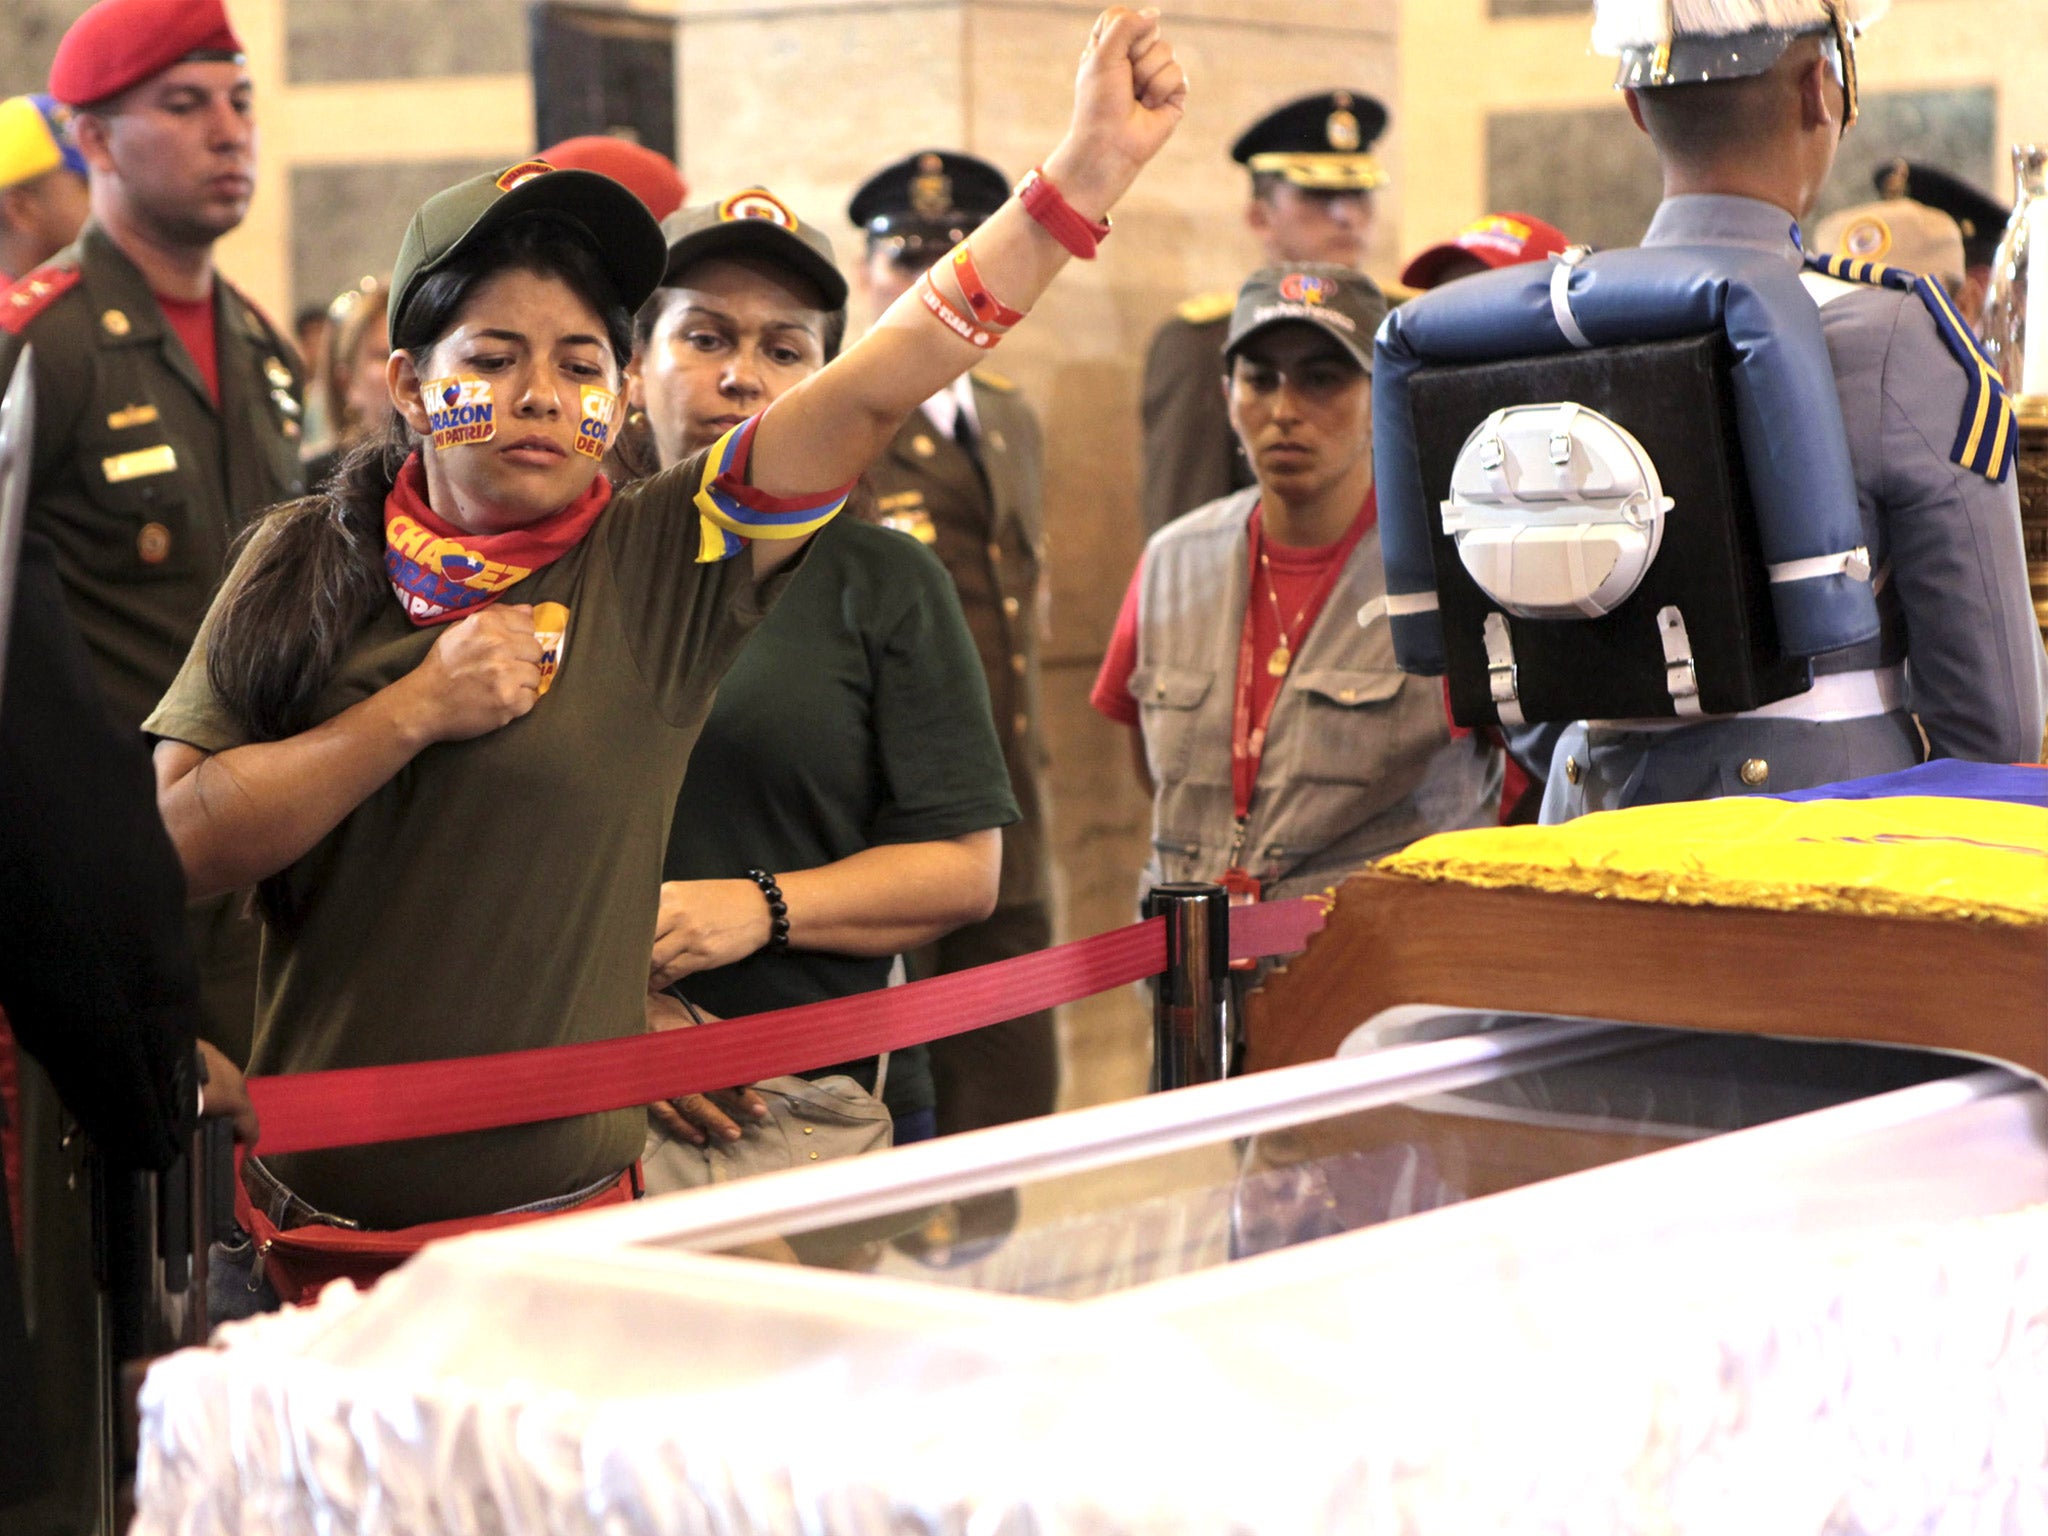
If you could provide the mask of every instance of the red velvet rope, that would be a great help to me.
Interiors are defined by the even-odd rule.
[[[1159,974],[1165,964],[1163,918],[982,967],[885,990],[667,1032],[479,1057],[256,1078],[248,1086],[263,1125],[258,1150],[265,1156],[474,1131],[620,1109],[814,1069],[904,1048],[1064,1004]],[[1231,958],[1261,958],[1299,951],[1322,924],[1325,908],[1320,901],[1307,899],[1235,909],[1231,915]]]

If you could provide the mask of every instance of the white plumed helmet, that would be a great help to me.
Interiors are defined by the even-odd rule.
[[[1889,11],[1890,0],[1596,0],[1592,43],[1596,52],[1620,58],[1617,85],[1640,88],[1754,76],[1771,68],[1798,37],[1823,33],[1835,70],[1846,86],[1853,77],[1854,61],[1841,55],[1853,51],[1854,37]]]

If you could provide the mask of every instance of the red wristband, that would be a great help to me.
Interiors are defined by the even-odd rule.
[[[1011,328],[1027,318],[1027,312],[1017,310],[1005,304],[994,296],[982,281],[966,241],[955,248],[951,258],[955,276],[962,293],[974,315],[985,324]]]
[[[1089,221],[1073,208],[1040,168],[1034,167],[1018,187],[1017,192],[1024,210],[1077,259],[1090,260],[1095,258],[1099,244],[1111,232],[1111,222],[1106,218],[1099,223]]]
[[[958,337],[983,350],[990,350],[1002,339],[970,317],[962,313],[941,294],[927,269],[920,277],[916,285],[918,297],[928,311]]]

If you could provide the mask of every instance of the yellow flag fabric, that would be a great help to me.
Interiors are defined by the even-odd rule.
[[[1378,869],[1395,874],[1493,888],[1523,888],[1649,902],[1787,910],[1797,909],[2048,925],[2048,808],[1990,801],[1910,796],[1867,800],[1783,801],[1745,796],[1592,814],[1559,826],[1494,828],[1435,835],[1379,862]]]

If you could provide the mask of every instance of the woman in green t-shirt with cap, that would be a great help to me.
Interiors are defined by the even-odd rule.
[[[896,955],[986,916],[996,902],[1002,833],[1018,816],[977,653],[947,571],[918,539],[867,520],[874,501],[864,486],[818,539],[787,595],[728,672],[694,753],[669,836],[650,978],[720,1016],[744,1015],[882,988]],[[637,318],[630,398],[645,410],[661,464],[681,463],[827,365],[841,347],[848,290],[826,237],[761,188],[670,216],[667,276]],[[935,1095],[926,1050],[896,1051],[883,1071],[873,1059],[834,1068],[881,1092],[894,1118],[896,1143],[926,1138],[935,1130]],[[736,1140],[751,1101],[743,1094],[684,1101],[685,1122],[662,1117],[676,1135]],[[770,891],[787,914],[778,933]]]
[[[328,493],[272,513],[244,548],[181,675],[153,717],[161,805],[195,897],[260,882],[266,927],[253,1074],[476,1055],[640,1031],[668,815],[717,681],[780,584],[774,577],[921,401],[966,368],[1034,302],[1071,254],[1091,254],[1108,209],[1178,124],[1186,83],[1152,16],[1116,8],[1099,19],[1081,60],[1070,132],[1016,198],[974,236],[973,269],[904,299],[847,354],[699,454],[614,497],[597,470],[615,422],[633,311],[660,281],[666,243],[638,200],[604,177],[532,163],[460,184],[420,208],[394,266],[389,386],[405,435],[353,454]],[[605,1188],[639,1151],[642,1116],[626,1111],[464,1136],[282,1157],[252,1170],[251,1187],[290,1224],[330,1214],[379,1229],[571,1201]]]

